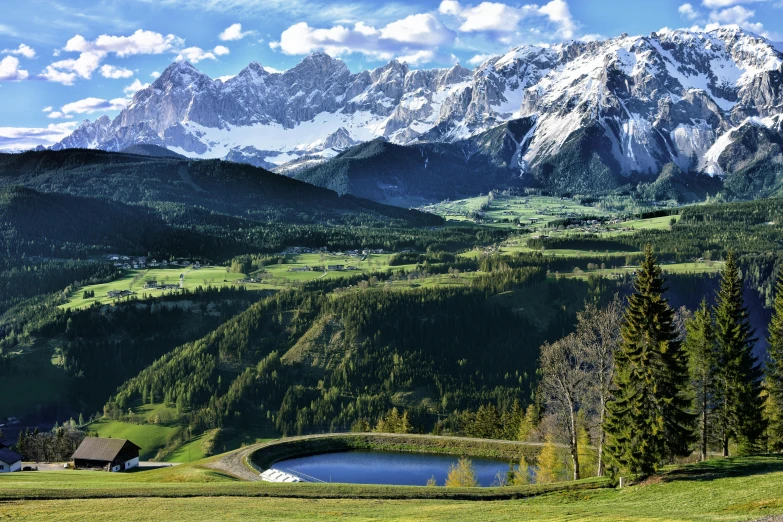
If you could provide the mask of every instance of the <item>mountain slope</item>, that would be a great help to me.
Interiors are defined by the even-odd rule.
[[[213,80],[184,61],[172,64],[150,87],[137,92],[129,106],[112,122],[106,117],[85,123],[54,148],[84,147],[118,151],[139,142],[163,146],[190,157],[231,159],[268,168],[307,158],[306,168],[319,159],[331,158],[353,145],[382,137],[396,144],[457,143],[519,118],[536,122],[524,139],[520,157],[513,167],[532,184],[554,178],[553,186],[563,185],[563,175],[545,165],[559,163],[563,149],[580,149],[575,171],[566,182],[571,189],[590,185],[597,180],[654,178],[668,162],[683,170],[727,175],[715,148],[725,147],[725,137],[751,121],[771,121],[783,111],[783,46],[731,25],[706,32],[677,30],[591,42],[568,42],[550,47],[521,46],[502,56],[492,57],[471,71],[458,65],[449,69],[413,70],[396,60],[374,70],[352,74],[342,61],[317,52],[284,73],[271,73],[255,62],[228,81]],[[576,179],[583,170],[586,179]]]
[[[417,204],[485,192],[497,188],[522,186],[523,182],[519,175],[520,143],[534,123],[529,118],[506,123],[473,138],[453,143],[429,143],[398,145],[380,139],[354,146],[323,163],[301,169],[292,175],[297,179],[334,190],[341,194],[348,193],[382,202],[401,204]]]
[[[383,205],[351,196],[340,197],[333,192],[247,165],[218,161],[192,161],[166,157],[155,157],[87,150],[56,151],[30,152],[13,155],[0,155],[0,187],[23,186],[41,191],[112,200],[126,204],[142,204],[154,207],[179,225],[185,225],[190,221],[237,221],[236,228],[242,228],[242,222],[322,223],[330,220],[337,223],[362,219],[389,223],[393,221],[408,225],[429,225],[441,223],[440,217]]]

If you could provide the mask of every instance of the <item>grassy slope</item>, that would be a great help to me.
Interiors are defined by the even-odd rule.
[[[144,289],[145,282],[152,279],[169,284],[179,284],[179,275],[184,274],[184,287],[190,291],[198,287],[212,286],[216,287],[236,285],[238,280],[246,278],[244,274],[227,272],[224,266],[212,266],[195,269],[189,269],[184,267],[137,270],[126,270],[123,276],[111,282],[86,286],[68,294],[68,301],[60,307],[75,309],[88,307],[94,303],[108,304],[113,301],[106,293],[115,290],[130,290],[140,297],[145,295],[156,297],[173,291]],[[262,275],[263,283],[241,283],[247,290],[273,290],[289,287],[294,284],[321,279],[345,278],[359,274],[385,270],[414,269],[416,265],[408,265],[389,267],[388,262],[392,254],[371,254],[363,261],[359,258],[345,255],[325,254],[288,254],[284,264],[273,264],[265,267],[266,274]],[[291,272],[290,268],[310,266],[338,265],[355,266],[358,270],[344,271],[312,272]],[[95,291],[95,298],[82,298],[85,291]]]
[[[259,498],[268,495],[314,495],[328,491],[355,497],[367,492],[389,490],[394,488],[332,485],[280,485],[261,483],[236,483],[229,478],[193,465],[121,475],[100,474],[92,472],[46,472],[13,474],[0,477],[0,497],[10,501],[0,503],[0,517],[34,520],[82,520],[86,514],[104,520],[145,520],[155,517],[192,521],[221,519],[288,520],[448,520],[452,521],[499,520],[607,520],[614,521],[637,520],[660,521],[689,520],[753,520],[767,515],[783,513],[783,459],[780,455],[754,458],[718,460],[669,472],[644,484],[623,489],[575,490],[555,492],[528,499],[485,502],[416,499],[390,500],[347,498],[331,499]],[[447,488],[396,488],[417,495],[438,494]],[[120,498],[85,498],[114,495]],[[41,500],[13,500],[27,497]],[[218,498],[225,495],[232,496],[230,500]]]
[[[91,424],[88,429],[102,437],[107,437],[125,439],[131,440],[142,448],[140,456],[142,460],[148,460],[152,458],[156,455],[158,449],[166,445],[167,441],[177,433],[177,428],[173,427],[149,424],[134,424],[109,420],[100,420]]]

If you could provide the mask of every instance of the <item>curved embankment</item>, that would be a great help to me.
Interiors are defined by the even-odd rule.
[[[248,481],[260,481],[259,473],[284,459],[315,454],[363,449],[458,455],[462,456],[499,458],[517,462],[525,455],[537,455],[543,444],[508,441],[426,435],[363,433],[342,433],[293,437],[250,446],[232,452],[209,464],[212,468]],[[269,484],[268,495],[310,498],[367,498],[390,499],[419,498],[466,500],[493,500],[523,498],[555,491],[592,489],[607,487],[610,482],[606,479],[588,479],[576,482],[485,488],[456,488],[376,485],[314,484]]]

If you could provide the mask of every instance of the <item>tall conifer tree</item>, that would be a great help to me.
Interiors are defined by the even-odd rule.
[[[769,326],[768,349],[769,358],[766,369],[766,387],[777,410],[783,406],[783,269],[781,269],[776,286],[776,293],[773,308],[773,316]],[[771,417],[771,427],[773,441],[783,441],[783,411],[775,411]],[[775,446],[776,450],[782,449]]]
[[[639,475],[646,475],[655,471],[660,463],[678,455],[688,455],[693,437],[692,427],[694,416],[689,412],[690,402],[684,388],[687,378],[687,360],[674,325],[674,312],[663,295],[665,291],[661,268],[657,264],[651,246],[647,244],[644,260],[634,282],[634,294],[629,297],[621,332],[622,342],[616,356],[615,398],[608,406],[607,434],[608,438],[607,450],[613,461],[614,472],[620,469]]]
[[[694,403],[693,407],[699,418],[699,440],[700,460],[704,461],[707,457],[707,449],[708,435],[713,422],[712,415],[716,406],[716,380],[718,369],[718,355],[714,329],[713,317],[705,299],[691,320],[686,321],[687,336],[685,343],[685,348],[689,358],[689,369]]]
[[[720,285],[715,312],[716,332],[719,368],[718,381],[718,390],[721,395],[721,403],[719,407],[719,418],[723,455],[728,456],[730,439],[737,442],[742,453],[750,453],[756,450],[760,438],[765,429],[763,415],[763,400],[761,396],[761,382],[762,372],[752,352],[755,341],[743,297],[743,283],[734,253],[729,251]]]

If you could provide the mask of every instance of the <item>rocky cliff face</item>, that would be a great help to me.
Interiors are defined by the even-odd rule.
[[[471,71],[458,65],[448,69],[414,70],[396,60],[375,70],[352,74],[343,62],[320,52],[306,57],[299,65],[283,73],[271,73],[255,62],[226,82],[211,79],[186,62],[173,63],[149,88],[139,91],[125,110],[111,123],[106,117],[85,123],[55,148],[83,147],[119,150],[139,142],[161,145],[191,157],[225,158],[271,167],[302,159],[328,158],[354,144],[382,137],[398,144],[460,141],[512,120],[523,119],[534,123],[519,141],[513,167],[523,179],[562,151],[565,143],[589,136],[592,143],[600,143],[606,166],[618,176],[649,175],[660,172],[664,164],[675,163],[680,169],[722,175],[732,166],[734,137],[742,128],[779,135],[783,100],[783,47],[733,26],[707,32],[675,31],[589,42],[570,42],[548,48],[524,46],[492,58]]]

